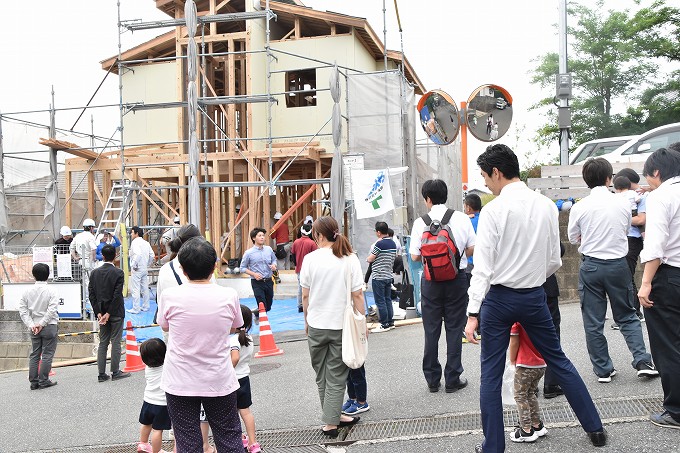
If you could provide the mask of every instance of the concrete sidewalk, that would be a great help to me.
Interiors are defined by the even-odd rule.
[[[371,411],[362,414],[363,429],[349,435],[334,451],[398,452],[423,451],[473,451],[474,445],[482,440],[479,418],[479,346],[463,344],[464,376],[471,382],[467,388],[453,394],[429,393],[420,369],[423,344],[421,325],[410,325],[370,337],[369,358],[366,365]],[[30,392],[25,371],[0,375],[0,392],[5,410],[0,411],[0,452],[53,450],[72,451],[81,446],[110,445],[136,442],[138,434],[138,416],[144,388],[144,373],[135,373],[131,378],[115,382],[97,383],[95,365],[57,368],[57,387]],[[583,377],[598,406],[606,408],[603,418],[611,435],[610,445],[597,451],[624,452],[631,451],[678,451],[679,430],[658,428],[645,420],[647,410],[653,410],[662,396],[660,380],[640,380],[630,364],[631,358],[620,332],[605,328],[611,354],[619,373],[611,384],[598,384],[587,355],[578,303],[562,306],[563,347]],[[277,345],[286,352],[281,356],[253,360],[251,379],[254,404],[252,408],[265,451],[331,451],[331,447],[313,446],[302,447],[267,441],[278,436],[305,432],[316,433],[321,426],[319,401],[306,343],[302,336],[296,334],[288,343],[276,336]],[[582,430],[574,422],[565,421],[558,428],[548,423],[549,435],[532,446],[508,443],[508,451],[589,451],[593,449]],[[564,396],[548,401],[541,397],[540,402],[545,413],[566,414]],[[472,426],[460,431],[449,431],[436,426],[438,422],[455,419]],[[422,426],[406,435],[377,429],[400,424],[407,427]],[[134,451],[131,447],[78,449],[82,451]],[[640,400],[639,410],[629,413],[626,408]],[[440,361],[445,362],[443,337],[440,343]],[[362,432],[367,435],[357,442]]]

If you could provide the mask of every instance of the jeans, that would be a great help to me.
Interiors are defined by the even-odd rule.
[[[237,405],[236,391],[225,396],[211,397],[189,396],[178,396],[166,393],[167,407],[172,423],[178,452],[187,453],[203,453],[203,440],[200,427],[200,418],[201,404],[205,411],[208,422],[213,433],[213,437],[217,450],[221,452],[243,452],[243,445],[241,439],[242,430]]]
[[[112,373],[117,373],[119,369],[121,353],[121,340],[123,328],[124,318],[118,317],[110,317],[106,324],[100,325],[99,336],[100,341],[98,347],[97,362],[99,375],[104,375],[106,372],[106,359],[109,342],[111,345],[111,362],[110,369]]]
[[[347,391],[349,398],[362,402],[366,402],[367,398],[367,384],[364,365],[357,369],[349,369],[349,372],[347,380]]]
[[[519,321],[536,348],[557,377],[558,383],[562,388],[569,403],[586,433],[603,430],[601,420],[585,385],[578,372],[562,350],[547,306],[545,292],[542,287],[526,289],[512,289],[497,285],[492,285],[481,306],[480,319],[484,334],[481,343],[481,378],[480,401],[483,428],[485,439],[483,446],[484,453],[496,453],[503,452],[505,448],[505,438],[501,392],[502,379],[512,324]]]
[[[605,376],[613,370],[614,366],[609,354],[607,341],[603,331],[607,306],[607,295],[610,302],[614,321],[618,324],[633,358],[632,364],[634,368],[641,362],[651,362],[651,355],[647,352],[644,342],[640,321],[636,315],[633,303],[633,287],[631,281],[629,268],[625,258],[606,260],[585,256],[580,266],[579,279],[579,289],[582,315],[586,337],[587,348],[595,374],[601,377]]]
[[[391,300],[391,290],[392,280],[379,280],[373,279],[372,284],[373,292],[376,305],[378,309],[380,323],[384,327],[393,326],[393,306]]]
[[[438,347],[441,333],[443,319],[446,334],[447,349],[446,354],[447,360],[444,375],[446,385],[453,386],[457,384],[463,371],[461,356],[462,352],[461,336],[466,322],[466,311],[468,300],[467,290],[469,285],[468,275],[460,271],[454,280],[441,282],[429,281],[422,277],[421,282],[421,300],[422,322],[424,330],[424,351],[422,365],[424,376],[429,387],[437,387],[440,383],[442,372],[442,367],[439,361]]]
[[[626,257],[627,263],[629,267],[631,275],[631,279],[633,287],[633,300],[636,311],[639,317],[641,312],[639,299],[637,295],[638,291],[635,281],[635,275],[638,259],[643,247],[643,239],[641,238],[628,236],[628,253]]]
[[[133,310],[138,310],[142,309],[149,310],[149,301],[150,297],[148,281],[148,270],[132,271],[130,277],[130,289],[132,296],[132,306]],[[140,295],[141,293],[142,303],[140,307]]]
[[[31,334],[31,338],[32,348],[29,357],[29,380],[31,384],[42,384],[49,380],[49,376],[52,366],[52,362],[57,346],[57,324],[49,324],[42,329],[37,335]]]

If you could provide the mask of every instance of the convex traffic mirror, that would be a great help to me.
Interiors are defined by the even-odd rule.
[[[446,145],[452,143],[458,134],[460,124],[459,120],[458,109],[452,98],[446,93],[440,90],[433,90],[422,96],[418,103],[417,108],[419,112],[421,125],[428,136],[436,145]]]
[[[474,90],[468,99],[466,115],[466,121],[468,129],[473,136],[479,140],[486,142],[494,141],[505,135],[511,125],[513,109],[512,108],[512,98],[508,92],[500,86],[490,84],[488,85],[483,85]]]

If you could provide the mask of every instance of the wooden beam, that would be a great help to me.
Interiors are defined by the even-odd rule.
[[[299,16],[295,16],[294,23],[294,31],[295,39],[299,39],[302,37],[301,32],[301,21]]]
[[[173,219],[165,213],[165,211],[147,194],[145,190],[139,190],[139,193],[143,196],[143,201],[146,200],[152,204],[157,210],[168,222],[168,224],[173,224]],[[126,170],[126,177],[134,177],[134,170],[131,175]],[[135,213],[135,217],[137,217],[136,212]],[[162,199],[163,198],[159,196]],[[135,205],[136,207],[136,202]]]
[[[247,32],[235,32],[231,33],[225,33],[213,35],[206,36],[203,38],[206,43],[222,42],[237,39],[241,39],[245,38],[248,34]],[[189,40],[188,38],[182,38],[178,40],[180,45],[187,45]]]
[[[280,226],[289,219],[296,209],[304,203],[317,190],[316,184],[312,184],[308,190],[285,212],[282,216],[274,225],[268,233],[270,237]]]

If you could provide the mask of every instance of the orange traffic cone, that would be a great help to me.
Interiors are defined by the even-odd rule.
[[[255,358],[259,358],[280,355],[285,352],[276,346],[265,309],[264,304],[259,302],[259,324],[260,332],[259,336],[260,342],[259,351],[254,356]]]
[[[126,365],[122,372],[134,372],[144,370],[145,366],[140,357],[139,349],[133,329],[131,321],[128,321],[126,327],[127,332],[126,335]]]

